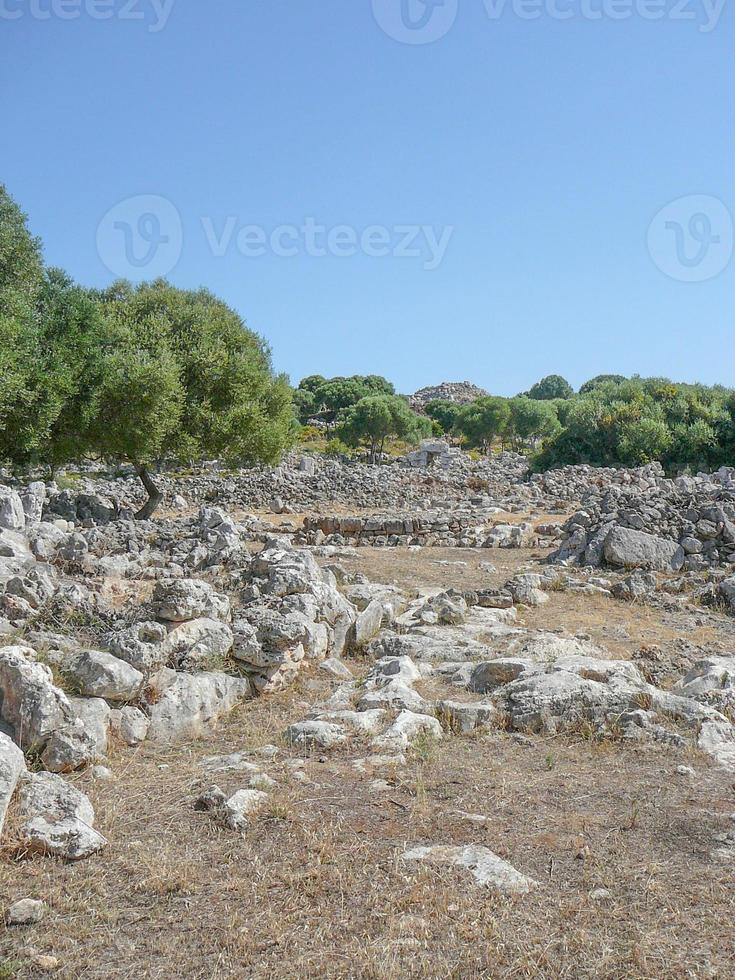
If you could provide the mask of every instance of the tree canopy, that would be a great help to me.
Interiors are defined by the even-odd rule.
[[[674,383],[667,379],[635,377],[627,380],[603,380],[572,400],[561,429],[545,445],[536,462],[538,468],[574,463],[587,463],[595,465],[640,465],[656,460],[671,470],[687,467],[698,469],[715,467],[723,463],[732,464],[735,432],[735,396],[730,390],[720,387]]]
[[[501,397],[489,396],[478,399],[462,408],[457,419],[456,427],[470,445],[488,450],[494,439],[501,437],[507,430],[511,418],[509,400]]]
[[[348,377],[339,376],[327,379],[319,375],[312,375],[302,380],[296,390],[294,401],[301,421],[306,422],[309,418],[318,417],[329,425],[336,423],[341,412],[355,405],[362,399],[371,395],[395,395],[394,386],[384,378],[377,375],[356,375]]]
[[[543,378],[533,386],[528,393],[528,397],[532,399],[539,400],[568,399],[574,395],[574,390],[567,380],[557,374],[553,374]]]
[[[247,328],[237,313],[206,290],[181,290],[162,280],[137,286],[121,281],[100,292],[84,289],[59,270],[43,268],[38,243],[29,233],[23,216],[4,188],[0,188],[0,367],[4,383],[0,392],[0,458],[16,464],[43,462],[54,468],[89,453],[133,463],[151,496],[140,516],[149,516],[160,498],[148,470],[153,461],[214,456],[239,463],[276,462],[293,438],[292,392],[284,375],[274,375],[266,342]]]
[[[439,424],[442,432],[449,434],[455,429],[462,406],[458,403],[442,399],[438,399],[427,403],[424,408],[427,416],[434,421]]]
[[[347,410],[339,427],[339,436],[347,445],[354,446],[365,445],[369,450],[371,461],[375,461],[379,454],[383,452],[385,441],[390,437],[414,441],[431,434],[431,424],[429,420],[412,412],[404,399],[398,396],[385,394],[378,394],[365,397]]]

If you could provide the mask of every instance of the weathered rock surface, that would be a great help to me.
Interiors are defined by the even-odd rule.
[[[403,860],[410,863],[426,863],[434,865],[447,865],[467,869],[478,885],[489,888],[501,894],[526,894],[538,886],[538,882],[522,874],[511,865],[483,846],[471,845],[464,846],[442,845],[416,847],[404,853]]]
[[[95,816],[93,807],[86,796],[59,776],[49,773],[30,773],[20,789],[19,800],[20,838],[30,851],[36,851],[62,857],[68,860],[77,860],[89,856],[105,847],[107,842],[93,827]]]
[[[19,779],[26,770],[24,755],[18,746],[4,733],[0,732],[0,838],[8,808]]]
[[[683,566],[685,557],[684,549],[672,541],[660,538],[642,531],[620,527],[614,527],[604,540],[604,557],[609,564],[627,568],[639,568],[663,571],[678,571]]]
[[[147,736],[149,740],[161,744],[199,738],[214,726],[221,717],[230,712],[239,701],[252,695],[252,688],[249,680],[218,672],[204,672],[193,675],[163,668],[151,681],[147,710],[150,720]]]

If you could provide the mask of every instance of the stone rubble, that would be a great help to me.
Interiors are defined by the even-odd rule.
[[[617,471],[620,475],[614,482],[588,488],[581,498],[581,506],[563,526],[564,540],[554,557],[557,561],[597,567],[605,563],[624,568],[700,571],[708,568],[735,565],[735,469],[723,468],[714,474],[666,479],[659,464],[652,464],[634,475],[636,471]]]
[[[583,639],[524,629],[519,611],[548,603],[557,589],[683,608],[696,601],[735,610],[735,486],[735,470],[668,480],[656,465],[628,471],[572,467],[528,477],[526,460],[512,454],[478,462],[451,452],[439,467],[370,466],[290,459],[277,469],[160,477],[172,512],[147,522],[130,520],[140,494],[133,479],[84,481],[73,492],[42,483],[0,485],[0,832],[9,825],[20,847],[74,861],[104,849],[91,802],[62,775],[87,770],[104,780],[116,776],[104,763],[112,746],[171,745],[207,736],[223,717],[248,699],[283,691],[314,668],[332,682],[332,693],[284,731],[285,745],[302,755],[368,747],[364,771],[399,766],[429,742],[496,729],[551,735],[584,726],[601,737],[652,741],[671,753],[698,749],[735,772],[735,658],[715,654],[682,659],[680,671],[667,677],[653,654],[626,662]],[[551,564],[525,567],[500,587],[471,592],[429,589],[411,595],[345,571],[340,558],[356,546],[537,548],[558,542]],[[215,786],[201,805],[232,830],[242,831],[266,801],[272,778],[239,763],[252,782],[227,797]],[[490,850],[429,847],[422,859],[458,864],[495,889],[514,878]],[[238,512],[277,498],[280,512],[309,508],[305,522],[279,525]],[[360,681],[341,658],[349,654],[368,663]],[[582,504],[564,525],[548,516],[568,514],[574,501]]]

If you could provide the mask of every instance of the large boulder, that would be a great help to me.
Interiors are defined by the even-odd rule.
[[[126,706],[120,709],[112,709],[110,713],[110,725],[112,733],[127,745],[136,746],[146,738],[150,723],[149,719],[139,708],[132,706]]]
[[[6,735],[0,731],[0,837],[9,804],[21,774],[25,772],[26,768],[23,754],[19,747]]]
[[[610,531],[605,540],[603,552],[605,560],[610,564],[618,567],[635,568],[663,571],[678,571],[682,568],[686,556],[683,548],[673,541],[655,536],[642,531],[616,526]]]
[[[175,628],[171,630],[161,646],[161,651],[165,663],[177,669],[193,670],[216,666],[216,662],[227,656],[233,645],[233,630],[221,620],[204,617],[177,624]]]
[[[147,709],[150,720],[148,740],[163,744],[201,737],[241,700],[253,694],[251,684],[246,678],[241,678],[218,672],[204,672],[193,675],[164,668],[153,677],[149,688]]]
[[[20,495],[17,492],[6,486],[0,484],[0,528],[18,531],[24,528],[26,524],[26,517]]]
[[[283,689],[295,679],[306,653],[306,647],[314,640],[308,626],[308,622],[303,615],[294,613],[286,615],[265,606],[256,605],[243,609],[243,617],[234,624],[235,640],[233,650],[233,656],[247,665],[258,690],[269,693]]]
[[[129,701],[137,696],[143,683],[144,675],[131,665],[109,653],[92,650],[85,650],[65,669],[81,695],[92,698],[103,698],[114,701]]]
[[[206,582],[196,579],[175,579],[158,582],[153,593],[152,601],[157,617],[162,620],[179,623],[204,617],[221,620],[227,622],[230,618],[230,603],[228,597],[218,593]]]
[[[674,692],[683,696],[696,699],[705,698],[709,695],[735,697],[735,657],[727,657],[711,656],[697,662],[679,683],[674,688]]]
[[[95,754],[95,741],[75,712],[66,694],[53,683],[53,676],[49,666],[34,661],[35,653],[31,648],[20,646],[0,647],[0,717],[12,730],[15,741],[24,751],[39,753],[46,768],[56,771],[68,771],[78,768],[91,760]]]
[[[31,648],[21,646],[8,646],[0,649],[0,718],[13,729],[16,741],[24,751],[40,751],[54,732],[70,724],[73,720],[73,713],[68,698],[53,682],[53,676],[49,666],[34,661],[35,653]]]
[[[20,839],[29,850],[73,860],[84,858],[102,849],[108,841],[93,828],[95,814],[92,805],[86,796],[59,776],[49,773],[31,773],[22,785],[19,797]]]
[[[169,633],[163,624],[147,621],[134,624],[118,632],[106,636],[106,644],[112,654],[143,673],[155,671],[166,664],[171,649],[163,645]]]

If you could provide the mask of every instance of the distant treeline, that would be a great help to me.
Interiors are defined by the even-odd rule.
[[[532,450],[536,469],[583,463],[602,466],[635,466],[658,460],[670,471],[685,469],[708,469],[735,464],[735,392],[725,387],[675,383],[665,378],[627,378],[617,375],[601,375],[584,384],[577,394],[561,376],[549,376],[517,398],[485,397],[463,408],[449,403],[429,403],[426,412],[448,432],[458,433],[471,445],[487,447],[498,442]]]
[[[562,465],[582,463],[603,466],[635,466],[658,460],[670,471],[715,468],[723,464],[735,464],[735,391],[724,387],[672,382],[668,379],[600,375],[583,384],[577,393],[561,375],[550,375],[516,397],[487,396],[463,406],[447,400],[430,401],[423,409],[432,423],[432,431],[460,441],[464,446],[487,452],[500,446],[532,453],[535,468],[546,469]],[[294,394],[302,422],[315,417],[338,433],[346,433],[346,420],[354,415],[354,407],[365,399],[396,402],[393,386],[383,378],[374,375],[327,379],[321,376],[306,377]],[[407,437],[429,434],[405,413],[402,434]]]

